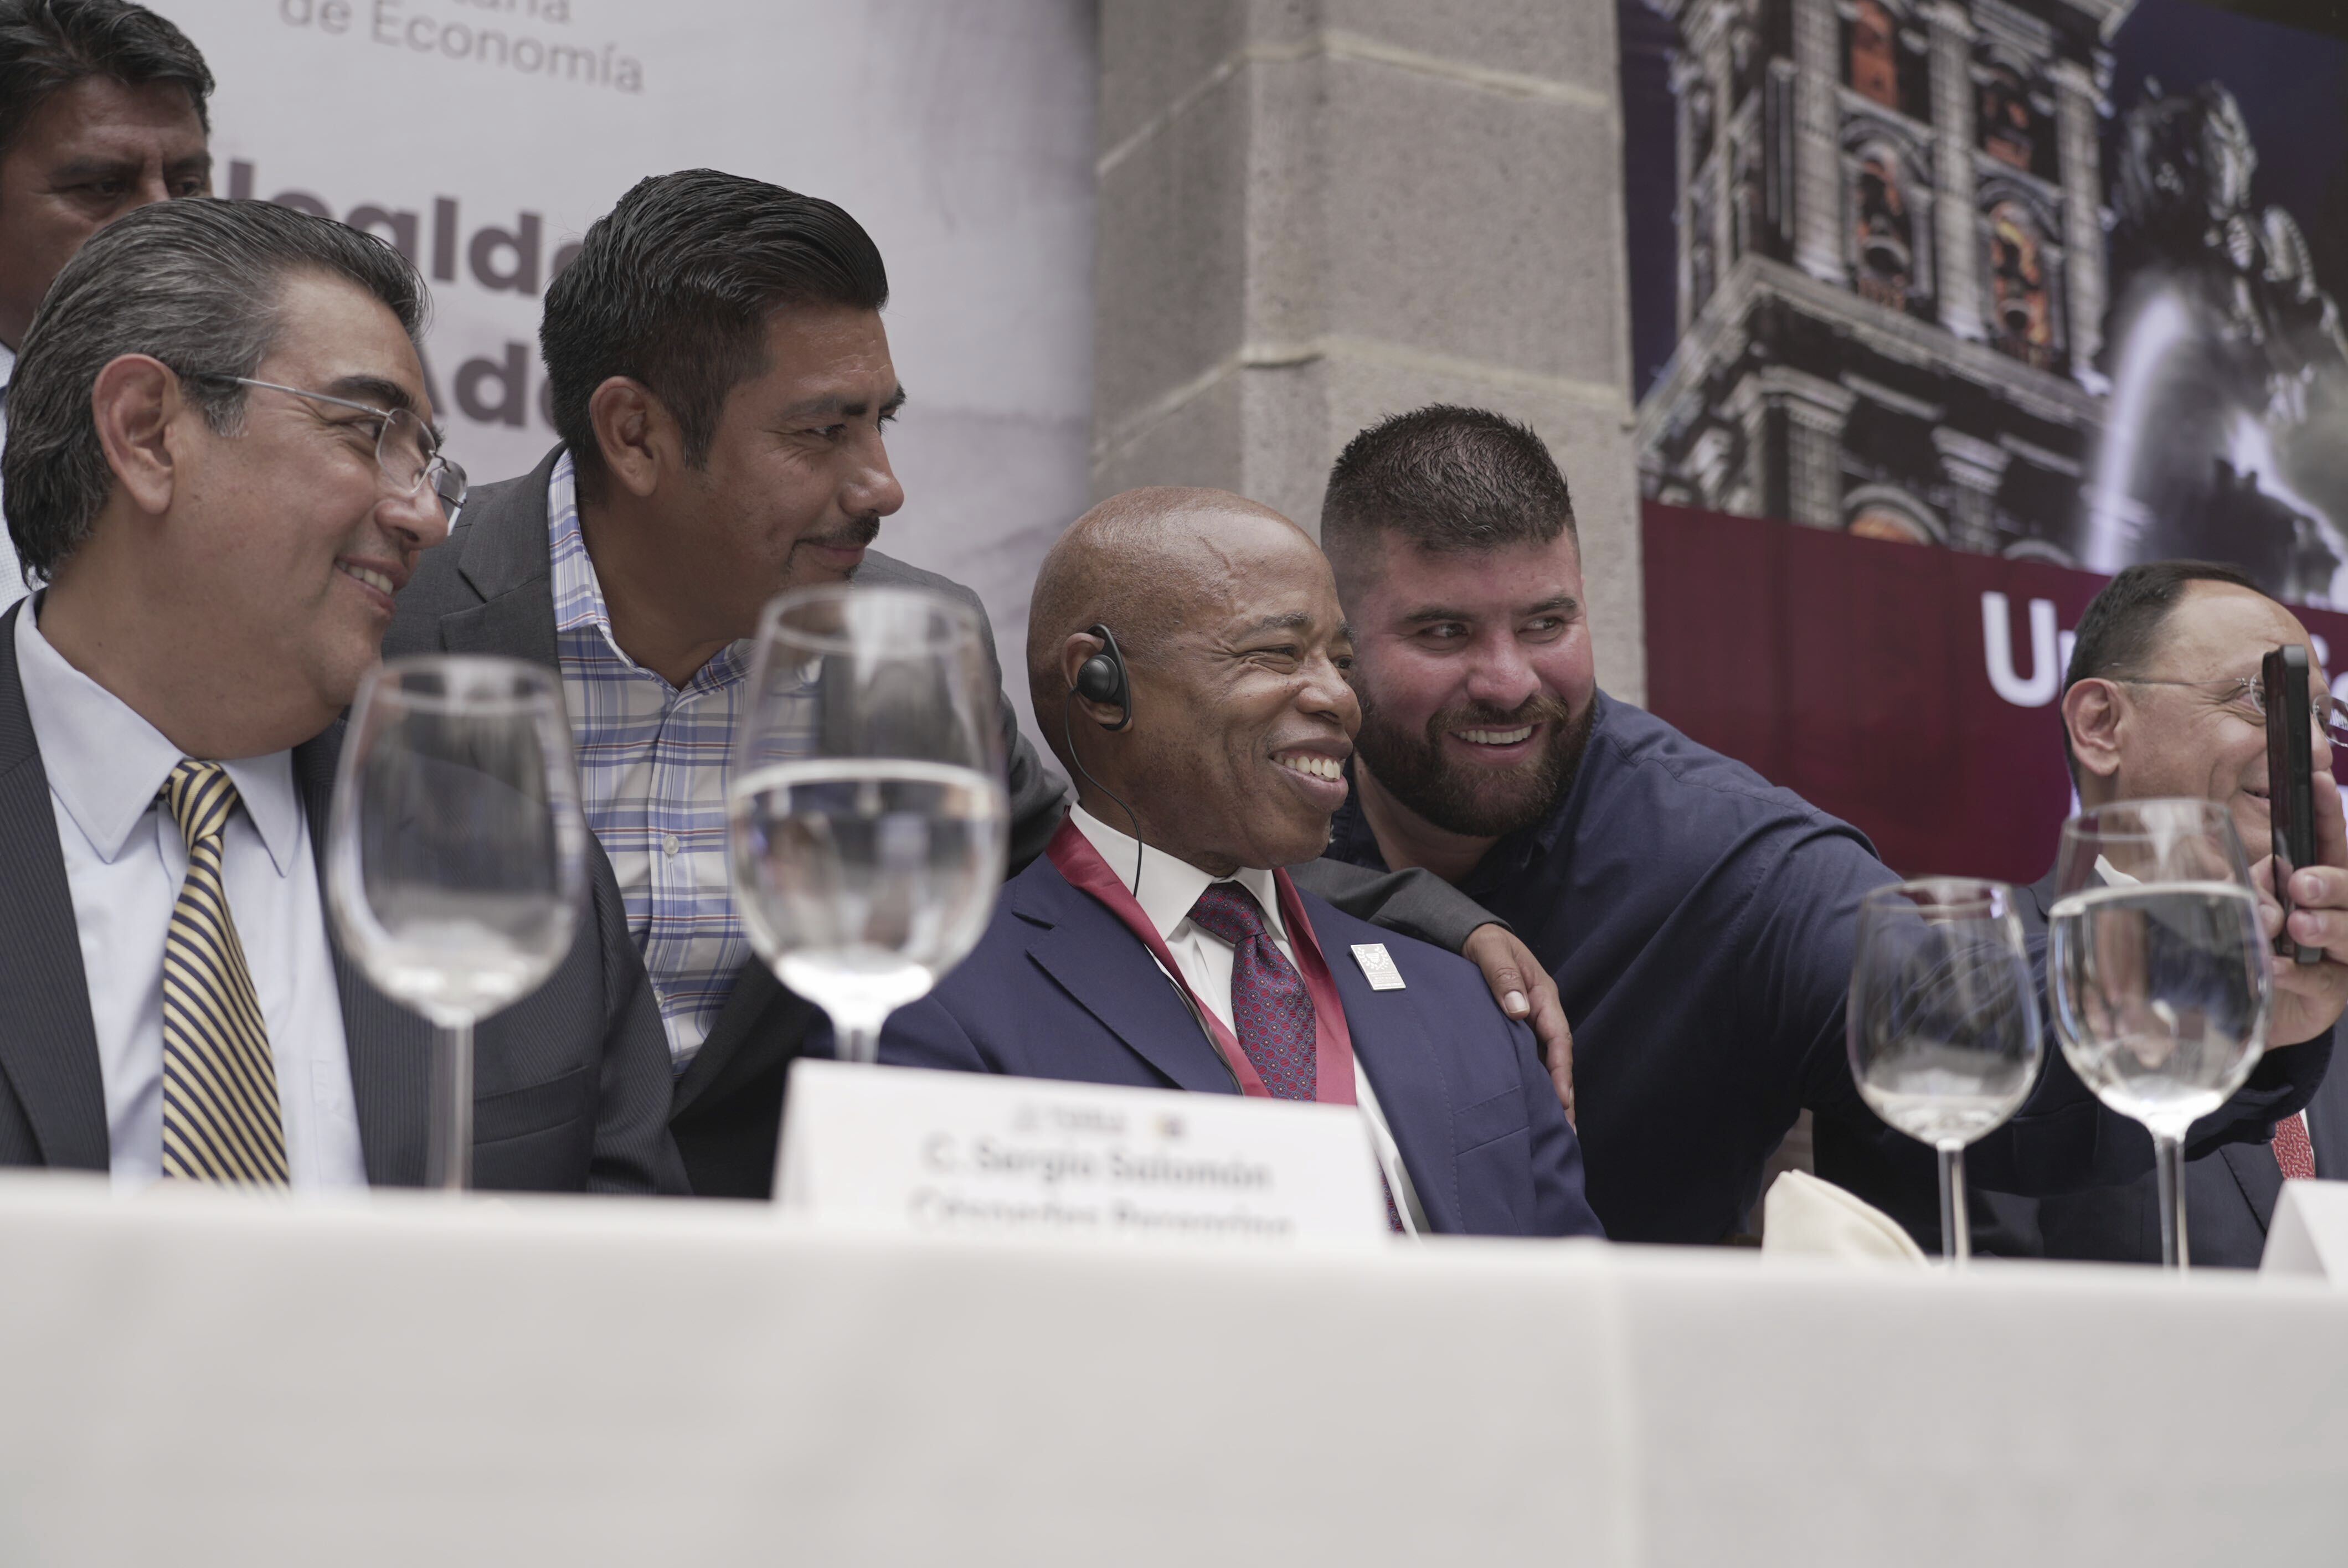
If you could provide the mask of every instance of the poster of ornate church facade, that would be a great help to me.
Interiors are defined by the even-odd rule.
[[[2348,605],[2348,354],[2338,305],[2348,282],[2348,44],[2174,0],[1627,0],[1622,17],[1642,487],[1652,500],[1889,539],[2113,571],[2135,560],[2188,555],[2234,560],[2286,599]]]

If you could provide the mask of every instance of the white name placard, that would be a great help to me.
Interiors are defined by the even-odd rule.
[[[2348,1286],[2348,1182],[2296,1180],[2284,1183],[2271,1225],[2261,1263],[2261,1273],[2322,1276],[2335,1286]]]
[[[1389,1233],[1365,1123],[1350,1107],[804,1060],[794,1064],[784,1122],[780,1206],[819,1222],[918,1234],[1050,1235],[1116,1243],[1210,1240],[1253,1245],[1374,1243]]]

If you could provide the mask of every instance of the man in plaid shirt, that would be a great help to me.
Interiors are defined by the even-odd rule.
[[[787,589],[841,580],[924,587],[979,605],[970,589],[868,549],[905,496],[890,466],[882,432],[903,402],[880,313],[889,293],[883,261],[862,227],[834,203],[705,169],[644,179],[588,231],[579,254],[548,289],[541,335],[561,445],[529,476],[475,489],[446,545],[426,555],[400,600],[385,652],[487,652],[533,660],[562,671],[590,822],[618,874],[633,938],[658,997],[676,1072],[671,1125],[698,1193],[760,1197],[769,1191],[787,1069],[800,1050],[829,1038],[819,1009],[782,988],[753,957],[727,882],[726,799],[729,750],[752,634],[765,603]],[[1325,861],[1300,874],[1350,913],[1469,954],[1514,1016],[1532,1020],[1562,1075],[1569,1041],[1545,974],[1504,927],[1425,874],[1380,878]],[[1062,786],[1021,737],[1006,700],[1000,707],[1013,810],[1012,868],[1040,854],[1062,815]]]

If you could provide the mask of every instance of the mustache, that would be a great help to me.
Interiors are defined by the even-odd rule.
[[[881,528],[881,520],[876,514],[851,520],[844,528],[834,534],[805,537],[798,542],[833,548],[863,548],[869,547],[877,537]]]
[[[1488,704],[1472,703],[1439,711],[1428,722],[1426,735],[1432,743],[1447,733],[1468,728],[1507,729],[1544,723],[1563,725],[1572,721],[1571,710],[1565,702],[1547,692],[1537,692],[1512,710],[1501,710]]]

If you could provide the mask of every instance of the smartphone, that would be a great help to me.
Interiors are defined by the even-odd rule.
[[[2262,665],[2274,890],[2287,922],[2293,907],[2288,888],[2296,868],[2313,863],[2315,857],[2309,658],[2303,645],[2282,645],[2265,654]],[[2276,938],[2277,953],[2291,952],[2300,965],[2322,962],[2323,949],[2292,943],[2286,929]]]

